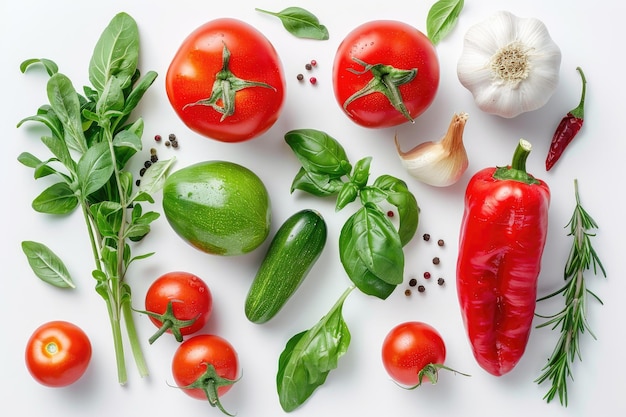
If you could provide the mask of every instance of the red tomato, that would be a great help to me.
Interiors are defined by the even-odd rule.
[[[51,387],[63,387],[74,383],[84,374],[90,362],[92,351],[90,340],[81,328],[71,323],[64,321],[52,321],[42,325],[36,329],[28,340],[25,353],[26,366],[33,378],[43,385]]]
[[[229,391],[236,380],[239,370],[238,357],[234,348],[227,340],[215,335],[204,334],[194,336],[181,344],[175,352],[172,363],[172,373],[177,385],[187,394],[192,397],[198,399],[208,400],[212,406],[216,406],[225,412],[218,398]]]
[[[366,23],[351,31],[338,47],[333,66],[333,84],[336,100],[348,116],[359,125],[372,128],[379,128],[395,126],[414,119],[425,111],[432,103],[438,89],[440,73],[438,57],[434,46],[426,35],[410,25],[397,21],[379,20]]]
[[[150,319],[160,330],[150,340],[150,344],[164,332],[173,333],[178,341],[182,341],[182,336],[194,333],[204,327],[212,311],[212,295],[206,283],[196,275],[186,272],[169,272],[156,279],[148,289],[145,299],[145,307]]]
[[[431,365],[443,365],[446,355],[446,350],[444,342],[438,331],[428,324],[421,322],[405,322],[393,328],[388,334],[384,340],[382,348],[382,359],[384,367],[391,378],[399,384],[407,386],[417,386],[420,382],[419,374],[422,370],[431,371],[427,367]],[[424,381],[429,380],[428,373],[425,373]],[[436,368],[434,372],[436,379]]]
[[[257,137],[269,129],[278,119],[284,102],[285,82],[281,62],[273,46],[265,36],[247,23],[235,19],[224,18],[211,21],[199,27],[186,38],[173,58],[166,75],[166,91],[170,102],[177,114],[188,127],[199,134],[224,142],[239,142]]]

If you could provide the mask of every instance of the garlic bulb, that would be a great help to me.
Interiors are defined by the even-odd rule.
[[[468,117],[468,113],[460,113],[453,116],[446,134],[440,141],[435,142],[431,141],[425,142],[406,152],[402,152],[396,135],[395,140],[397,152],[404,166],[411,175],[422,182],[433,186],[442,187],[448,186],[457,182],[466,170],[469,164],[467,153],[463,141],[464,128]]]
[[[561,59],[560,49],[551,38],[545,25],[535,18],[521,18],[505,11],[500,11],[488,19],[471,27],[465,35],[462,53],[457,65],[457,74],[461,84],[471,92],[478,107],[485,112],[507,118],[511,118],[525,112],[535,110],[545,105],[554,92],[558,84]]]

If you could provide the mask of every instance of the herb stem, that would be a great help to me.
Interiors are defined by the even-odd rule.
[[[539,299],[544,300],[558,294],[562,294],[565,299],[565,305],[561,311],[551,316],[539,316],[548,320],[537,327],[553,325],[553,329],[559,327],[561,334],[554,350],[547,363],[542,370],[542,374],[534,381],[540,384],[547,380],[551,381],[552,385],[544,397],[548,403],[558,394],[561,405],[568,406],[567,385],[569,378],[573,380],[572,371],[573,361],[577,358],[582,361],[579,344],[579,337],[586,331],[595,339],[587,321],[586,315],[587,311],[586,300],[587,293],[591,295],[602,304],[601,300],[594,294],[587,290],[584,272],[590,269],[593,263],[594,274],[599,268],[605,278],[606,273],[591,243],[590,236],[596,236],[589,231],[599,226],[581,205],[578,188],[578,181],[574,180],[576,203],[574,212],[568,224],[570,231],[568,235],[573,237],[573,243],[564,270],[565,285],[559,290]]]

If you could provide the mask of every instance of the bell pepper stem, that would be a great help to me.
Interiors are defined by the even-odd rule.
[[[498,167],[495,171],[493,175],[494,178],[500,180],[509,180],[522,182],[528,184],[539,184],[539,181],[536,179],[526,171],[526,161],[532,149],[532,144],[523,138],[520,139],[513,155],[511,166]]]

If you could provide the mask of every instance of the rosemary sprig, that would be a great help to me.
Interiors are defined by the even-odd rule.
[[[587,298],[588,294],[603,304],[599,297],[587,289],[584,274],[593,266],[594,275],[600,270],[605,278],[606,272],[595,250],[591,244],[591,237],[596,235],[589,231],[599,228],[597,224],[580,203],[577,180],[574,180],[576,204],[573,214],[569,222],[565,227],[571,228],[568,236],[573,236],[573,243],[564,270],[565,285],[557,291],[539,299],[541,301],[562,293],[565,298],[565,306],[559,313],[549,316],[537,315],[548,320],[537,326],[538,328],[550,326],[554,329],[560,326],[560,337],[552,354],[543,369],[540,377],[534,381],[540,384],[549,379],[553,384],[544,397],[548,403],[558,394],[561,405],[567,406],[568,402],[567,393],[567,383],[569,378],[573,380],[572,371],[572,365],[575,358],[582,360],[579,342],[579,337],[586,331],[596,340],[587,320]]]

